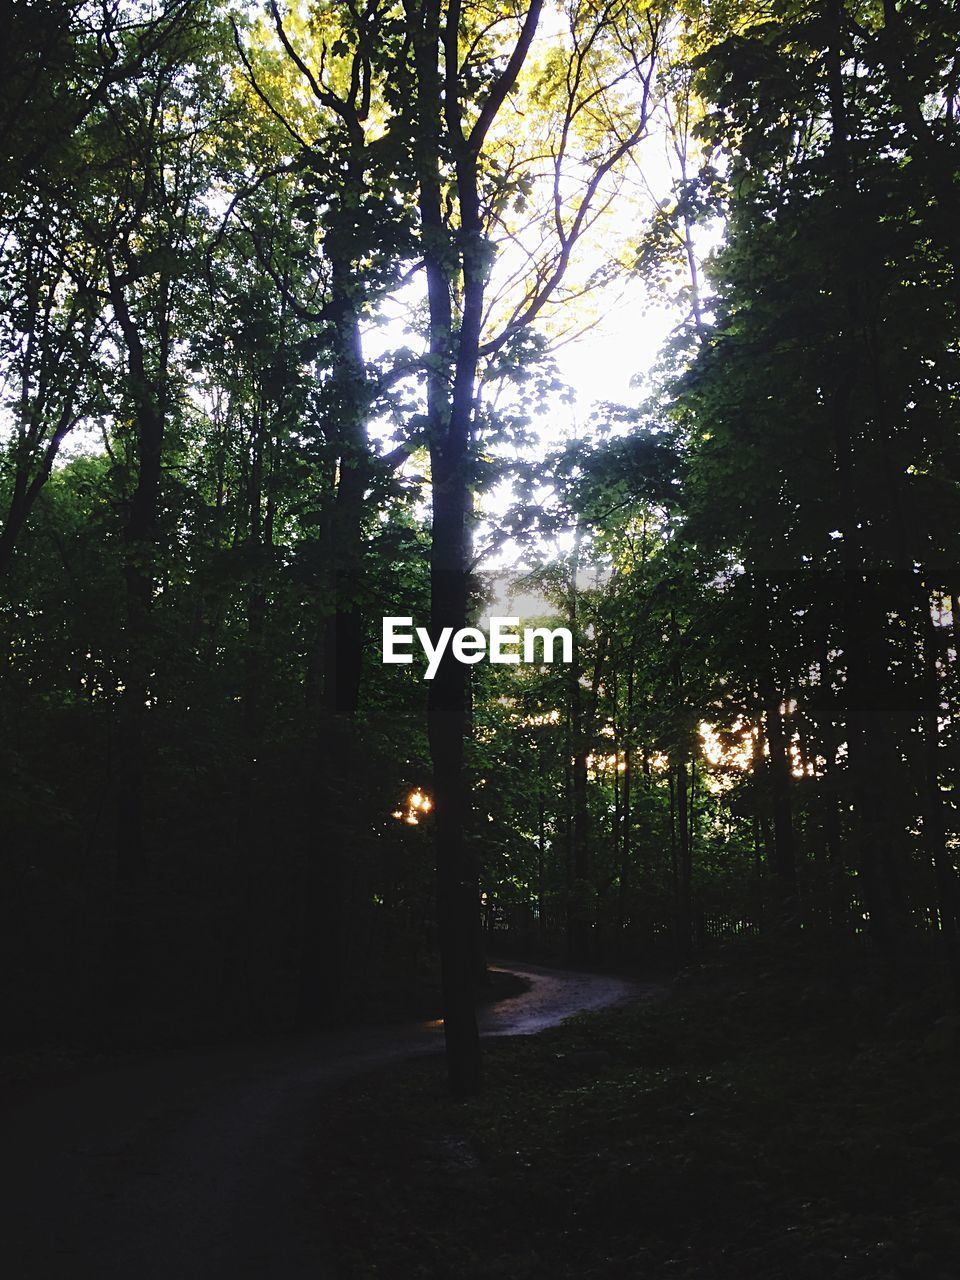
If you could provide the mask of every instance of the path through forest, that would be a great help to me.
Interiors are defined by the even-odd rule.
[[[317,1176],[304,1151],[317,1148],[319,1101],[325,1088],[362,1072],[442,1048],[442,1030],[436,1022],[360,1027],[284,1042],[170,1054],[40,1089],[4,1116],[1,1160],[3,1175],[0,1267],[18,1280],[41,1276],[80,1280],[234,1280],[238,1277],[325,1280],[324,1244],[309,1203],[310,1178]],[[622,979],[510,963],[508,968],[531,982],[527,991],[480,1011],[484,1036],[533,1034],[577,1012],[643,997],[654,989]]]

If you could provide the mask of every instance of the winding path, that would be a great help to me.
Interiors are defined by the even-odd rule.
[[[267,1045],[177,1053],[44,1088],[1,1116],[0,1267],[11,1280],[176,1280],[330,1280],[316,1224],[309,1211],[303,1148],[319,1139],[315,1100],[325,1087],[367,1070],[442,1048],[442,1029],[437,1022],[345,1030]],[[650,989],[621,979],[510,963],[508,968],[530,980],[530,990],[480,1011],[483,1036],[533,1034],[577,1012],[644,997]]]

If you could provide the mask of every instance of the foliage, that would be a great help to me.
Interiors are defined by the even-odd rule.
[[[281,1025],[342,1016],[360,994],[429,963],[435,942],[432,839],[463,910],[455,932],[479,972],[477,913],[494,941],[589,962],[688,956],[728,934],[871,941],[894,971],[919,936],[960,976],[960,895],[957,888],[957,264],[956,6],[801,0],[546,5],[306,4],[241,11],[207,0],[106,6],[14,5],[0,101],[3,451],[0,460],[3,782],[8,969],[23,1033],[167,1034],[202,1025]],[[421,670],[378,663],[382,615],[460,626],[483,612],[484,565],[514,548],[546,622],[577,632],[574,664],[456,671],[425,688]],[[599,404],[577,439],[540,448],[548,416],[569,398],[557,349],[631,271],[677,299],[682,318],[640,405]],[[632,201],[653,141],[663,141],[674,166],[648,217]],[[404,819],[416,788],[438,803]]]

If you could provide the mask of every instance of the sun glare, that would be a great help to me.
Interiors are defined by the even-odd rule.
[[[408,825],[419,825],[421,819],[431,812],[433,805],[431,798],[418,787],[408,795],[405,808],[394,810],[391,817]]]

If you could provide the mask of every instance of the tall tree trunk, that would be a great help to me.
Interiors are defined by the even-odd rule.
[[[768,667],[764,670],[761,689],[766,721],[766,735],[769,751],[767,770],[769,779],[773,822],[773,854],[772,877],[775,895],[774,918],[780,927],[791,929],[799,926],[799,905],[791,790],[791,774],[789,746],[781,709],[783,698],[776,688],[772,671]]]
[[[444,1022],[450,1080],[455,1093],[462,1096],[474,1092],[480,1084],[480,1053],[474,1001],[475,955],[475,917],[479,910],[477,871],[466,841],[467,792],[464,765],[466,721],[466,668],[447,651],[428,693],[428,732],[433,769],[437,870],[437,893]],[[450,459],[433,451],[433,521],[431,567],[431,633],[435,641],[445,626],[457,631],[467,624],[467,555],[462,465],[450,468]]]
[[[677,851],[676,902],[678,955],[681,962],[687,962],[692,955],[693,945],[692,860],[688,807],[687,761],[682,756],[675,764],[676,825],[678,834]]]
[[[326,552],[331,564],[335,604],[327,625],[323,648],[325,701],[329,713],[350,718],[356,714],[361,685],[363,620],[359,592],[363,571],[363,520],[364,498],[369,481],[370,458],[366,427],[370,396],[364,367],[359,317],[353,297],[352,264],[335,259],[332,270],[332,305],[335,353],[335,407],[339,445],[339,467],[330,528],[330,544]]]
[[[467,620],[470,550],[468,525],[473,464],[473,432],[488,255],[479,194],[480,155],[486,133],[517,79],[537,27],[543,0],[532,0],[513,54],[491,87],[476,119],[464,132],[465,112],[461,101],[460,0],[442,6],[439,0],[403,0],[414,57],[415,132],[413,144],[429,315],[429,362],[426,385],[433,510],[431,545],[431,631],[435,644],[442,628],[463,629]],[[461,1096],[478,1090],[481,1081],[481,1061],[474,1003],[479,902],[477,867],[466,838],[467,790],[464,769],[464,742],[468,724],[466,671],[447,646],[428,694],[428,730],[434,775],[438,908],[447,1063],[452,1089]],[[452,156],[455,169],[454,195],[459,214],[459,231],[451,235],[444,221],[441,157]],[[460,283],[459,325],[454,332],[452,303]]]
[[[625,948],[631,872],[632,844],[632,798],[633,754],[632,737],[634,686],[633,653],[628,658],[627,689],[623,741],[624,761],[622,788],[622,813],[618,897],[618,945],[622,954]]]
[[[579,530],[576,537],[568,588],[568,622],[574,638],[574,659],[569,668],[568,679],[568,693],[572,756],[572,894],[569,913],[568,952],[571,962],[582,963],[588,959],[590,947],[589,880],[590,875],[587,755],[588,745],[582,683],[582,668],[579,641],[577,579],[579,556]]]
[[[543,743],[538,745],[537,756],[537,898],[538,920],[538,940],[542,948],[546,933],[544,912],[545,908],[546,825],[546,786]]]
[[[687,764],[690,757],[690,747],[686,727],[680,723],[675,726],[670,768],[674,783],[671,807],[676,816],[675,833],[672,837],[676,870],[674,879],[677,953],[682,962],[690,959],[693,947],[692,857],[688,809]],[[680,648],[680,630],[675,609],[670,608],[671,680],[675,705],[681,715],[684,708],[684,676]]]
[[[151,614],[155,584],[156,545],[165,423],[165,376],[168,347],[165,297],[160,307],[161,321],[156,379],[149,376],[143,340],[127,304],[124,286],[110,266],[109,273],[111,301],[126,347],[130,393],[134,411],[137,478],[129,506],[124,538],[125,626],[124,683],[118,721],[117,896],[114,943],[114,975],[119,1017],[125,1017],[143,979],[143,956],[138,915],[144,865],[144,731],[151,670],[154,657]]]
[[[471,157],[460,157],[457,170],[463,240],[464,297],[459,342],[454,340],[452,293],[454,287],[441,202],[440,158],[444,139],[442,113],[444,100],[439,63],[441,32],[439,0],[406,1],[416,62],[417,132],[415,143],[419,207],[430,320],[427,410],[432,489],[430,633],[435,644],[444,627],[459,631],[467,621],[469,460],[483,294],[482,279],[471,270],[477,250],[479,204],[469,171]],[[465,667],[454,658],[448,645],[428,692],[428,733],[433,772],[438,921],[444,1027],[449,1081],[457,1097],[477,1092],[481,1081],[481,1061],[474,995],[474,916],[479,910],[478,880],[466,841],[467,802],[464,751],[467,717]],[[456,113],[456,102],[446,101],[447,110]],[[452,364],[453,392],[447,377]]]

